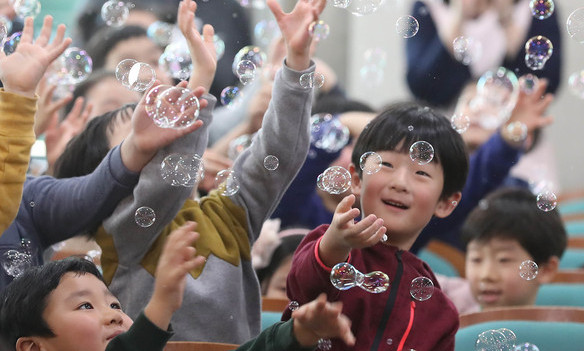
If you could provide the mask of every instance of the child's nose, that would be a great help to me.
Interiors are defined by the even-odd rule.
[[[486,261],[488,262],[483,263],[480,269],[480,276],[481,280],[486,281],[494,281],[497,279],[498,275],[498,271],[491,262]]]
[[[111,309],[111,312],[108,312],[105,316],[105,320],[107,324],[117,324],[122,325],[123,321],[122,313],[118,310]]]
[[[402,168],[403,169],[398,169],[394,172],[393,172],[390,183],[390,187],[393,189],[400,191],[405,191],[407,188],[407,184],[408,180],[407,176],[407,172],[406,170]]]

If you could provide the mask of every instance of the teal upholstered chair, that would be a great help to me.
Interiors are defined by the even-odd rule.
[[[451,277],[464,277],[464,268],[465,260],[464,253],[456,248],[450,245],[437,240],[431,240],[426,247],[418,252],[417,256],[429,265],[433,272],[436,273]]]
[[[288,308],[289,300],[283,299],[267,298],[263,297],[262,300],[261,325],[262,331],[275,323],[280,321],[284,310]]]

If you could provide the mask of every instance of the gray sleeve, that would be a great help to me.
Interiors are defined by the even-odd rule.
[[[202,155],[206,148],[208,137],[208,128],[212,120],[212,113],[216,100],[212,95],[206,94],[202,97],[208,101],[208,106],[201,110],[199,117],[203,122],[203,126],[197,130],[177,140],[170,145],[158,151],[154,158],[146,165],[142,171],[137,185],[134,189],[133,194],[122,201],[111,216],[104,223],[104,229],[113,236],[117,247],[128,253],[126,257],[119,256],[121,260],[128,259],[136,259],[130,253],[142,256],[151,245],[163,228],[171,222],[192,192],[193,187],[173,186],[167,183],[162,179],[160,165],[164,158],[173,153]],[[150,226],[144,228],[135,223],[135,213],[137,209],[144,206],[151,208],[155,214],[155,222]]]
[[[262,126],[254,138],[250,147],[240,154],[234,163],[233,170],[240,183],[240,190],[231,198],[235,203],[246,209],[251,244],[257,238],[263,223],[275,209],[286,190],[300,169],[307,155],[310,143],[309,123],[312,103],[312,89],[301,88],[299,81],[302,74],[314,71],[315,67],[313,62],[307,70],[300,72],[292,70],[285,65],[278,72],[275,79],[270,103],[263,120]],[[277,169],[273,171],[267,170],[264,166],[264,158],[269,155],[276,156],[280,163]]]

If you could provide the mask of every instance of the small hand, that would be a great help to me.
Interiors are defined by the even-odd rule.
[[[212,150],[208,149],[204,152],[203,157],[204,164],[204,176],[203,180],[199,183],[198,188],[208,192],[215,187],[215,177],[219,171],[231,168],[233,163],[230,159]]]
[[[34,130],[37,137],[43,134],[47,129],[50,123],[56,119],[58,119],[58,112],[71,101],[73,95],[68,94],[64,97],[53,101],[53,97],[57,86],[53,84],[48,84],[46,77],[43,77],[38,84],[37,93],[39,96],[37,103],[37,111],[35,117],[35,123]]]

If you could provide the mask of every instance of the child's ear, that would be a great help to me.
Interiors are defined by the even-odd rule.
[[[351,188],[352,192],[355,196],[359,197],[361,192],[361,179],[354,164],[352,162],[349,166],[349,171],[351,175]]]
[[[462,196],[461,192],[457,192],[443,199],[440,199],[437,205],[435,210],[434,215],[439,218],[444,218],[451,214],[456,207],[460,201]]]
[[[559,258],[556,256],[552,256],[548,261],[539,265],[539,271],[537,277],[538,282],[541,284],[546,284],[551,283],[554,279],[558,271],[559,267]]]
[[[16,345],[16,351],[41,351],[44,349],[40,346],[40,342],[34,337],[21,337],[17,340]]]

